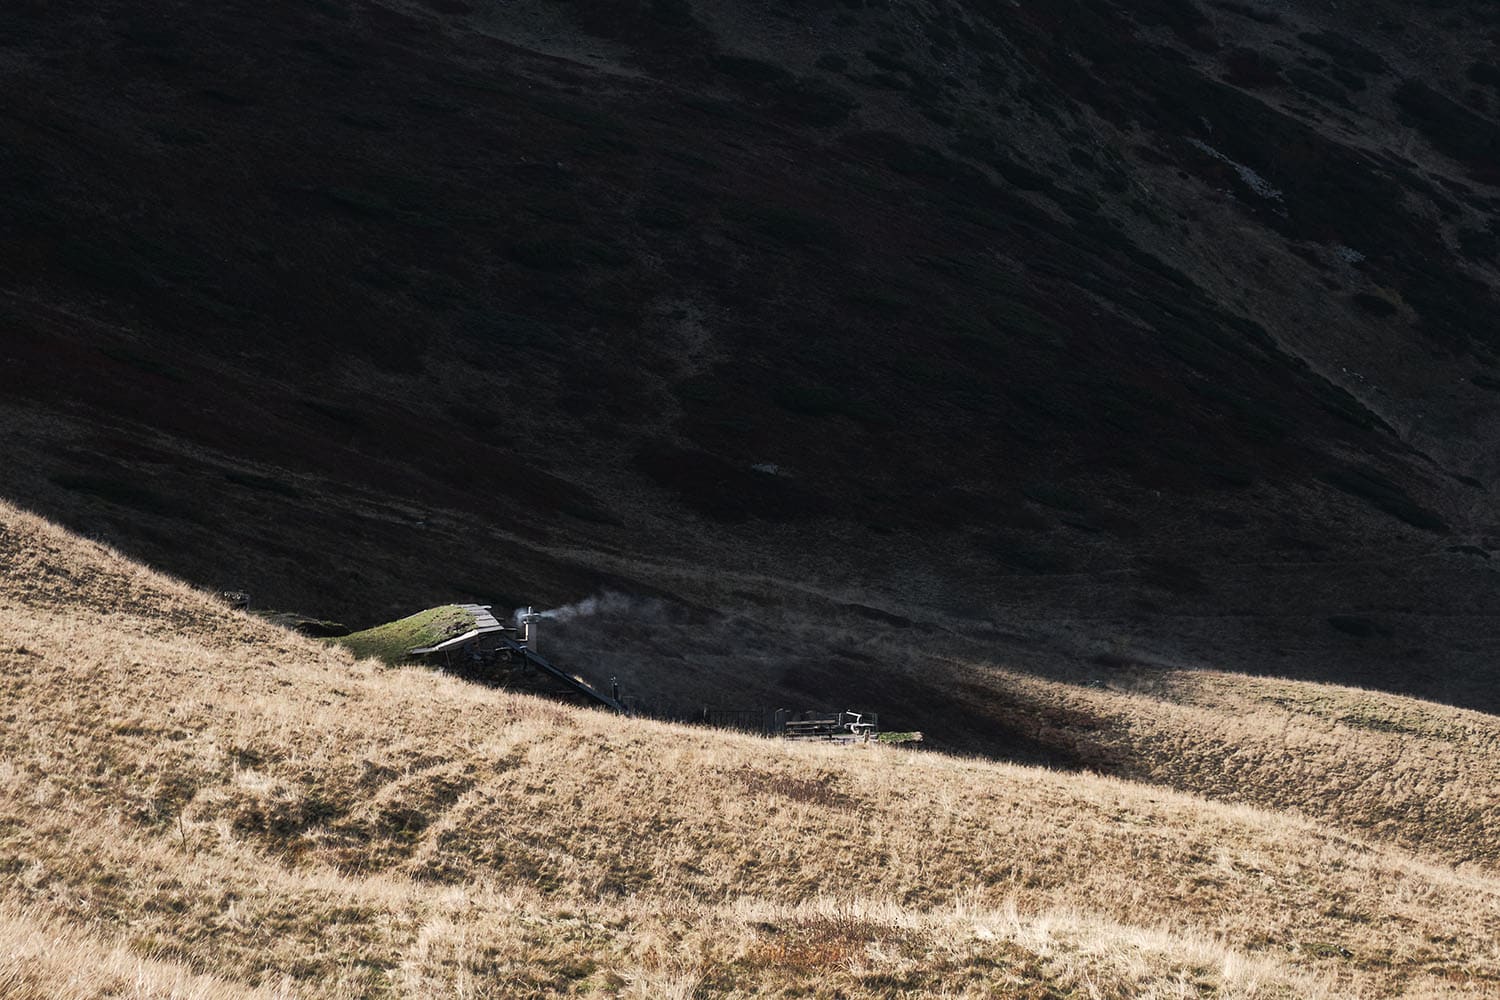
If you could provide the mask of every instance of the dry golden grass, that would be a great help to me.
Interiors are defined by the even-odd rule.
[[[1010,672],[994,664],[956,664],[971,699],[1005,701],[1011,712],[1029,710],[1036,724],[1058,723],[1049,736],[1072,742],[1079,756],[1114,774],[1188,790],[1222,801],[1250,803],[1310,817],[1453,862],[1500,870],[1500,718],[1380,692],[1338,686],[1187,670],[1123,675],[1107,690]]]
[[[63,924],[6,906],[0,906],[0,995],[11,1000],[83,1000],[103,996],[127,1000],[269,1000],[275,995],[193,973],[178,964],[143,956],[123,942],[106,945]]]
[[[413,669],[389,670],[258,622],[25,514],[0,507],[0,952],[0,986],[19,996],[556,996],[1347,997],[1500,995],[1500,883],[1491,867],[1357,836],[1349,823],[1207,800],[1161,787],[878,747],[794,746],[582,711]],[[1196,682],[1189,692],[1123,695],[1139,700],[1141,747],[1203,782],[1215,756],[1168,762],[1171,708],[1209,712],[1261,696]],[[1403,802],[1442,801],[1436,790],[1407,790]],[[1483,766],[1482,744],[1466,745],[1468,767]]]

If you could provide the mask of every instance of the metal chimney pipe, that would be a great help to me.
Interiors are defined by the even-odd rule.
[[[541,616],[535,613],[532,607],[528,606],[520,621],[522,628],[519,641],[534,652],[537,648],[536,631],[536,625]]]

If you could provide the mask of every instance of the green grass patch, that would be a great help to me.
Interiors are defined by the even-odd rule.
[[[446,605],[424,611],[402,619],[330,640],[348,649],[358,658],[375,658],[392,665],[408,660],[408,651],[413,648],[433,645],[470,630],[476,624],[472,614],[455,605]]]

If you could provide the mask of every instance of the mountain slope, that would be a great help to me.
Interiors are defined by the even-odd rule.
[[[35,518],[5,509],[1,676],[12,711],[1,724],[0,931],[19,946],[0,962],[0,982],[37,996],[94,995],[142,962],[138,990],[179,981],[186,996],[382,994],[712,996],[843,995],[1057,996],[1090,989],[1102,996],[1485,996],[1500,990],[1500,891],[1491,868],[1458,869],[1284,813],[1229,806],[1141,784],[889,749],[797,746],[587,712],[414,670],[386,670],[256,621]],[[49,941],[47,962],[30,960],[39,933]]]
[[[1003,656],[1053,678],[1124,640],[1142,663],[1190,664],[1371,687],[1497,711],[1494,481],[1493,206],[1487,4],[1453,4],[1440,24],[1407,9],[1075,1],[1059,5],[680,3],[332,3],[220,6],[202,18],[175,4],[16,5],[4,13],[3,198],[17,235],[3,250],[6,383],[0,388],[9,495],[203,585],[249,591],[258,605],[369,624],[456,599],[556,605],[607,588],[734,617],[796,616],[820,597],[872,609],[871,633],[913,622],[986,643],[1004,631]],[[907,713],[904,672],[880,663],[802,684],[757,677],[776,698],[845,701],[870,692],[883,715]],[[691,699],[669,662],[636,685],[665,714]],[[963,748],[1009,754],[1011,744],[979,739]],[[828,644],[807,657],[837,663],[844,651]]]

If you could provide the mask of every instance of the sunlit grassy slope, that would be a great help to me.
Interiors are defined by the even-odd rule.
[[[1212,801],[1163,787],[880,747],[792,746],[578,710],[413,669],[387,669],[220,607],[201,594],[10,508],[0,510],[0,995],[21,997],[524,996],[1420,997],[1500,995],[1500,878],[1492,865],[1366,838],[1336,807],[1317,814],[1291,792],[1318,787],[1294,776],[1327,747],[1289,736],[1283,785],[1227,769],[1222,782],[1287,788],[1287,811]],[[1136,694],[1138,753],[1160,755],[1159,782],[1225,757],[1186,754],[1167,734],[1189,707]],[[1245,722],[1218,735],[1260,760],[1254,701],[1227,688],[1194,696],[1209,713],[1213,696],[1233,703]],[[1442,745],[1413,737],[1408,754],[1438,754]],[[1442,790],[1414,787],[1400,794],[1440,802]],[[1494,772],[1495,757],[1471,756],[1469,766]],[[1476,783],[1475,814],[1495,807]],[[1401,726],[1425,726],[1415,702]],[[1419,781],[1415,764],[1391,780]],[[1284,689],[1313,699],[1316,687]]]

